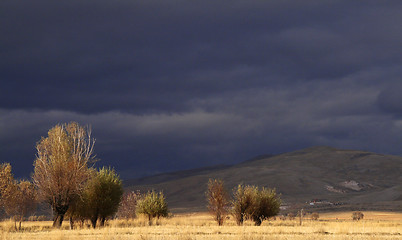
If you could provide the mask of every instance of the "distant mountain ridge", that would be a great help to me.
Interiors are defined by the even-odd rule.
[[[319,146],[277,155],[265,155],[231,166],[218,166],[163,174],[134,180],[126,181],[126,189],[145,191],[152,189],[164,191],[170,207],[179,211],[204,210],[206,205],[205,196],[206,184],[209,178],[218,178],[224,180],[227,189],[231,191],[234,187],[241,183],[275,188],[280,193],[284,203],[290,207],[317,207],[313,199],[325,199],[326,204],[320,206],[335,208],[334,202],[341,206],[355,207],[371,209],[397,209],[402,210],[402,157],[397,156],[380,154],[363,151],[338,149],[325,146]]]

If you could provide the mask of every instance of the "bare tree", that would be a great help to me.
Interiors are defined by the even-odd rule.
[[[224,184],[222,180],[210,179],[209,178],[207,193],[206,191],[206,195],[208,203],[208,208],[220,227],[223,223],[226,215],[227,215],[230,204],[229,199],[229,195],[227,191],[224,187]]]
[[[141,196],[139,192],[131,191],[132,192],[125,193],[123,196],[117,213],[117,217],[123,219],[132,219],[136,218],[136,210],[138,201],[140,197]]]
[[[65,214],[72,203],[82,191],[89,176],[89,166],[94,163],[94,157],[93,153],[94,139],[91,138],[91,132],[89,128],[80,126],[78,123],[72,122],[68,124],[57,125],[48,131],[48,137],[41,139],[37,144],[37,156],[33,166],[35,167],[33,176],[34,184],[38,187],[40,196],[51,205],[54,215],[53,227],[61,227]]]

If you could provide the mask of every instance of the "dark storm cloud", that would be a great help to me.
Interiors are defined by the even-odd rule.
[[[393,6],[370,5],[362,6],[347,5],[343,2],[328,3],[306,2],[302,4],[292,2],[233,2],[205,1],[194,4],[186,1],[165,2],[161,1],[72,1],[58,4],[53,1],[14,2],[2,14],[2,51],[1,71],[8,87],[1,92],[2,108],[15,108],[63,109],[84,112],[99,112],[118,109],[141,112],[148,109],[175,111],[185,109],[182,103],[189,99],[241,88],[264,86],[268,83],[274,85],[302,80],[323,79],[341,77],[375,64],[386,64],[395,58],[400,59],[400,51],[395,51],[401,39],[396,23],[401,17]],[[26,97],[14,99],[15,92]],[[248,72],[237,74],[242,69]]]
[[[92,125],[97,142],[96,150],[103,163],[115,165],[125,176],[148,174],[154,172],[241,161],[259,154],[283,152],[313,145],[326,145],[400,154],[399,147],[402,125],[399,119],[402,111],[400,92],[402,71],[402,32],[399,25],[402,20],[402,5],[400,1],[190,1],[35,1],[13,1],[3,0],[0,4],[0,140],[2,159],[32,165],[35,144],[51,127],[60,122],[76,121]],[[27,175],[28,170],[20,170],[19,175]]]

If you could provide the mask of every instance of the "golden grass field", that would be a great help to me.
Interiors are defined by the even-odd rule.
[[[0,239],[42,239],[51,240],[74,239],[99,239],[103,240],[122,239],[136,239],[140,240],[163,239],[188,240],[193,239],[232,239],[236,240],[269,239],[330,239],[334,240],[347,239],[402,239],[402,213],[378,212],[364,212],[364,220],[356,222],[351,220],[351,212],[320,214],[320,219],[316,221],[305,219],[301,227],[298,220],[276,220],[264,221],[262,226],[253,226],[253,222],[246,222],[244,226],[236,226],[232,219],[227,220],[223,226],[217,226],[210,215],[204,213],[176,215],[168,219],[161,219],[151,226],[147,226],[147,220],[143,218],[131,220],[113,220],[108,222],[106,228],[92,229],[86,227],[69,231],[68,221],[64,221],[62,229],[51,229],[51,222],[23,222],[23,230],[15,231],[13,222],[7,221],[0,223],[1,231]]]

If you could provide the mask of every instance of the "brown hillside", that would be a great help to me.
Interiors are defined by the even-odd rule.
[[[281,194],[285,204],[290,206],[319,207],[319,203],[311,206],[310,201],[314,199],[325,200],[326,204],[321,204],[320,207],[335,208],[341,208],[346,206],[350,208],[371,209],[395,209],[402,205],[402,157],[389,155],[385,155],[355,150],[344,150],[327,147],[314,147],[273,156],[261,157],[232,166],[222,166],[160,175],[136,180],[128,181],[127,189],[146,191],[150,189],[161,190],[166,194],[170,207],[177,210],[181,209],[188,210],[204,210],[206,204],[204,194],[208,178],[218,178],[223,179],[228,189],[232,189],[240,183],[276,188],[277,192]]]

